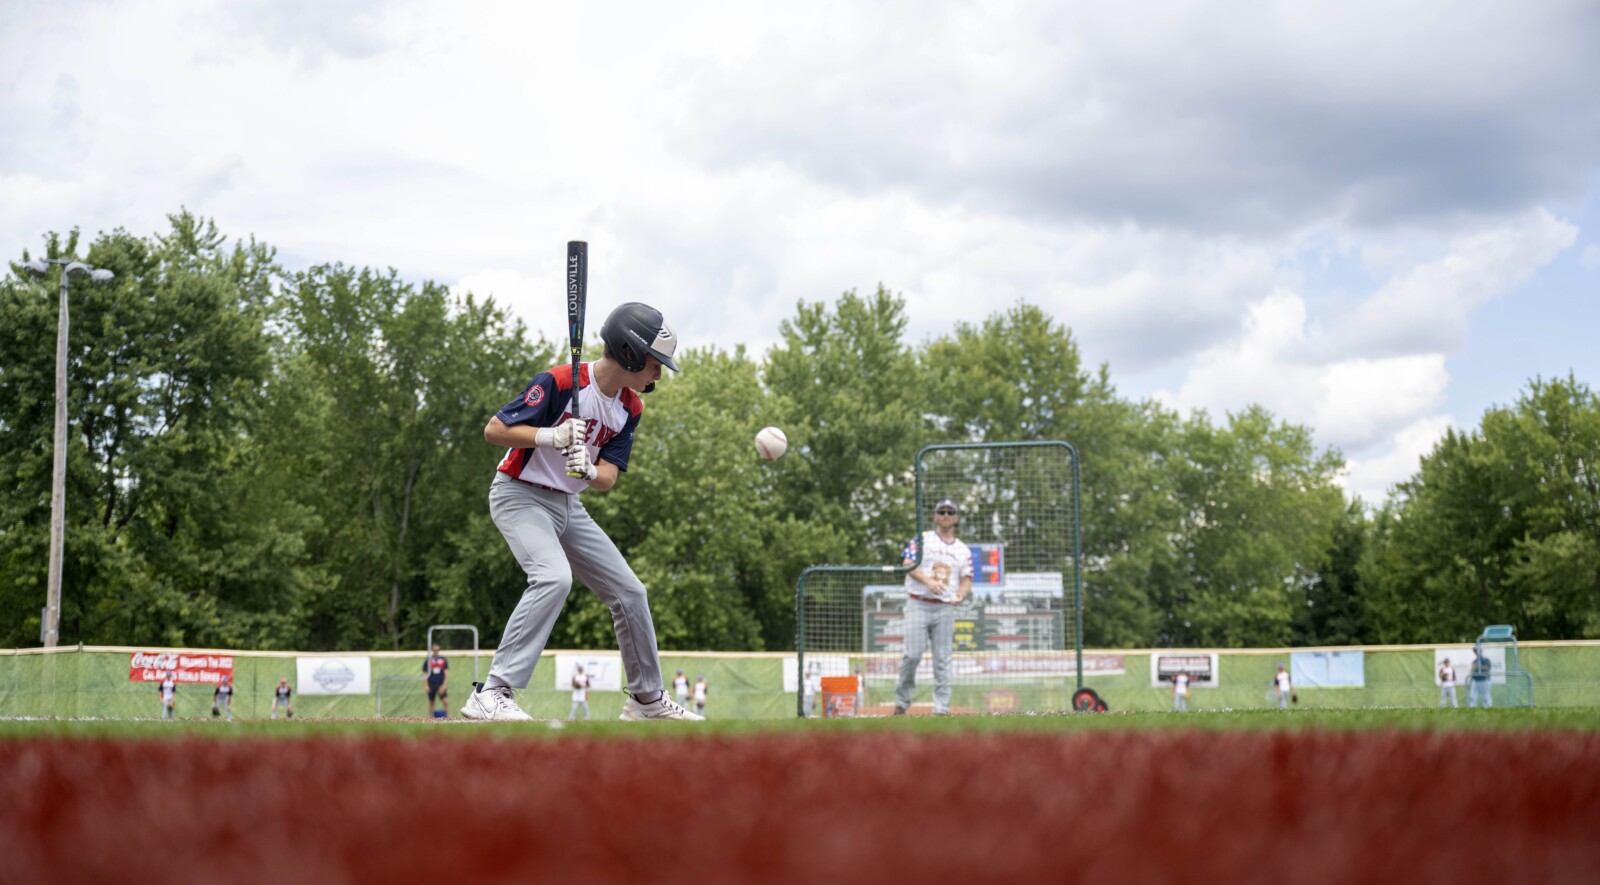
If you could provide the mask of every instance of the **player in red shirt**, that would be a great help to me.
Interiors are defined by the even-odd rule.
[[[429,701],[430,715],[434,718],[448,718],[448,702],[446,685],[448,676],[448,661],[441,653],[441,647],[436,643],[432,647],[432,653],[421,666],[426,676],[426,689]]]

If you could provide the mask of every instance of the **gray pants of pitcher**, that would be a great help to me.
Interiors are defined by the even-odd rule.
[[[902,660],[896,694],[896,706],[910,707],[914,688],[916,672],[924,653],[931,643],[935,684],[934,695],[934,714],[948,713],[952,687],[951,672],[952,668],[955,607],[945,603],[932,603],[908,598],[905,613],[905,654]]]
[[[585,510],[577,496],[536,487],[497,473],[489,492],[490,514],[528,577],[528,586],[509,618],[487,677],[487,685],[525,689],[576,577],[599,597],[610,611],[631,694],[646,695],[662,690],[657,641],[645,589],[611,540]]]

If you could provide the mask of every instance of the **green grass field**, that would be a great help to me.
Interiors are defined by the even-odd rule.
[[[662,738],[780,734],[833,735],[859,733],[965,734],[982,733],[1071,734],[1107,731],[1169,731],[1268,732],[1314,730],[1325,731],[1538,731],[1600,732],[1600,708],[1529,708],[1478,710],[1403,709],[1191,712],[1186,714],[1129,712],[1098,714],[1019,715],[808,720],[711,720],[701,724],[663,724],[604,721],[565,723],[478,723],[461,720],[239,720],[228,722],[209,719],[151,720],[0,720],[0,739],[57,738],[112,739],[213,738],[296,738],[346,736],[427,739],[437,738],[558,739],[569,737]]]

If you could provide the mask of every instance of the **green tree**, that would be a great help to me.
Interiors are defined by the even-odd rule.
[[[835,552],[838,561],[875,563],[897,560],[906,533],[914,524],[914,479],[911,468],[917,450],[929,442],[943,437],[930,419],[926,391],[915,354],[902,340],[906,326],[905,301],[880,286],[870,298],[844,292],[831,311],[823,304],[799,303],[795,317],[780,324],[781,342],[768,353],[763,380],[769,389],[781,392],[790,405],[791,458],[804,462],[804,469],[793,469],[781,493],[788,512],[807,514],[823,524],[848,528],[853,548]]]
[[[1524,638],[1563,639],[1600,637],[1600,481],[1594,468],[1600,457],[1600,405],[1594,392],[1571,376],[1553,381],[1533,380],[1514,406],[1488,410],[1478,432],[1449,432],[1423,460],[1419,474],[1399,487],[1400,495],[1382,518],[1381,545],[1364,565],[1363,575],[1379,640],[1391,642],[1466,640],[1490,623],[1512,623]]]
[[[1085,643],[1101,647],[1146,646],[1155,642],[1157,620],[1147,589],[1172,571],[1168,531],[1177,513],[1159,478],[1175,421],[1152,403],[1134,404],[1118,396],[1105,365],[1092,375],[1083,368],[1079,348],[1070,331],[1036,306],[1023,303],[991,315],[978,324],[958,323],[952,335],[935,339],[917,353],[932,394],[926,407],[943,433],[927,442],[1064,440],[1073,444],[1081,461],[1082,533],[1085,564]]]
[[[1291,635],[1293,644],[1303,646],[1357,645],[1367,642],[1361,588],[1361,565],[1366,550],[1369,526],[1365,505],[1358,499],[1348,504],[1341,520],[1335,524],[1326,561],[1319,563],[1300,564],[1296,584],[1302,599],[1297,600]]]
[[[1214,428],[1202,412],[1184,424],[1179,450],[1184,460],[1177,468],[1175,490],[1183,515],[1177,527],[1179,560],[1184,578],[1172,586],[1173,595],[1158,601],[1166,617],[1161,644],[1235,647],[1284,645],[1289,642],[1295,605],[1294,578],[1299,569],[1320,567],[1327,556],[1333,529],[1345,506],[1333,479],[1343,460],[1334,451],[1315,451],[1308,428],[1276,423],[1263,408],[1253,407],[1229,416],[1227,428]]]
[[[253,242],[229,245],[213,224],[185,212],[172,216],[168,234],[143,241],[120,230],[98,237],[85,260],[116,272],[111,285],[73,287],[69,348],[67,529],[64,559],[62,638],[67,642],[258,645],[278,632],[317,576],[284,564],[298,560],[304,514],[273,495],[271,484],[257,484],[261,465],[251,462],[250,433],[259,419],[270,361],[264,309],[276,270],[271,249]],[[0,563],[7,610],[36,611],[44,583],[51,426],[55,299],[43,293],[50,285],[5,287],[7,323],[0,329],[1,411],[8,416],[0,440],[4,470]],[[29,642],[37,630],[38,617],[9,619],[12,643]],[[47,257],[75,255],[78,235],[46,237]]]
[[[511,577],[503,550],[495,557],[483,501],[499,453],[484,444],[481,433],[490,415],[555,357],[552,345],[525,346],[522,327],[493,304],[454,298],[438,284],[409,285],[394,274],[325,264],[291,276],[279,307],[287,342],[284,390],[309,410],[307,434],[291,438],[278,435],[270,444],[274,450],[292,450],[304,470],[301,501],[321,516],[320,530],[311,542],[312,560],[330,575],[330,583],[300,612],[313,644],[323,647],[360,647],[377,642],[395,647],[420,640],[428,624],[450,616],[502,622],[509,605],[495,616],[500,589],[473,592],[469,579],[479,576]],[[520,592],[520,579],[502,592]],[[449,592],[436,592],[436,579]]]

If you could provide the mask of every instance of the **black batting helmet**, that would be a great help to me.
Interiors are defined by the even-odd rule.
[[[607,318],[601,328],[601,336],[609,354],[628,372],[641,371],[647,365],[647,356],[654,356],[667,368],[679,371],[672,358],[677,346],[677,336],[660,311],[639,302],[629,302],[618,306]]]

